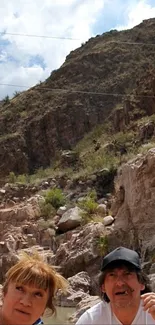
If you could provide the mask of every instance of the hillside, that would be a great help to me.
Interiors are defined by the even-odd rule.
[[[81,139],[98,125],[106,126],[109,138],[116,133],[121,131],[125,132],[134,131],[132,141],[137,141],[138,132],[136,121],[144,117],[155,113],[155,99],[147,96],[155,95],[154,71],[155,67],[154,57],[155,47],[154,35],[155,27],[155,19],[149,19],[132,29],[118,32],[116,30],[96,36],[68,55],[63,65],[57,70],[52,72],[50,77],[44,82],[26,91],[19,94],[12,99],[1,102],[0,109],[0,177],[5,176],[11,171],[17,174],[33,173],[37,169],[41,167],[45,168],[52,165],[57,154],[61,150],[73,149]],[[105,95],[107,93],[112,95]]]

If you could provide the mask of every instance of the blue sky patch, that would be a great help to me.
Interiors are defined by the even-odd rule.
[[[3,51],[5,47],[11,43],[9,41],[2,38],[0,34],[0,52],[3,48]]]
[[[93,30],[94,34],[101,34],[107,31],[109,31],[113,29],[116,29],[116,26],[125,25],[127,21],[127,17],[129,5],[131,7],[132,4],[135,5],[137,4],[137,0],[124,0],[126,1],[118,0],[111,0],[106,2],[104,8],[100,14],[100,15],[97,22],[94,26]]]
[[[30,57],[28,66],[31,67],[35,65],[39,65],[40,66],[44,69],[46,68],[46,63],[45,65],[44,58],[42,56],[38,55],[35,55]]]

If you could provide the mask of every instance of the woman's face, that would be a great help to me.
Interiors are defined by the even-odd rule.
[[[49,294],[48,290],[39,289],[35,287],[28,285],[23,285],[12,282],[10,282],[7,291],[4,296],[2,310],[2,316],[4,324],[13,325],[15,324],[20,325],[31,325],[36,322],[37,319],[44,313],[46,306],[48,300]]]

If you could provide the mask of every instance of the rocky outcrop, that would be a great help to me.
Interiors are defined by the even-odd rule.
[[[154,232],[155,222],[154,218],[155,202],[155,149],[150,149],[145,156],[139,155],[133,160],[124,165],[119,171],[116,183],[116,196],[114,204],[112,206],[112,213],[115,218],[115,231],[118,231],[120,240],[123,244],[137,249],[141,254],[143,261],[149,257],[154,256],[155,250],[154,251],[155,237]]]
[[[62,293],[60,289],[58,293],[57,294],[56,301],[57,305],[67,307],[76,307],[79,302],[85,298],[90,294],[91,286],[91,280],[87,272],[80,272],[74,276],[67,279],[69,284],[68,288],[66,293]]]
[[[56,244],[57,248],[55,254],[54,264],[59,266],[62,272],[66,277],[70,277],[82,271],[86,271],[90,277],[91,275],[91,290],[95,295],[96,289],[96,285],[98,282],[97,275],[99,271],[100,267],[101,259],[101,255],[105,254],[107,248],[108,248],[106,244],[102,246],[102,242],[100,242],[99,237],[105,238],[114,232],[112,227],[106,228],[101,222],[95,223],[91,222],[83,227],[80,227],[75,230],[66,233],[56,238]]]
[[[42,196],[37,192],[43,191],[50,188],[61,188],[66,196],[67,199],[72,201],[77,202],[79,198],[86,196],[90,188],[94,188],[97,193],[97,197],[102,199],[104,201],[98,203],[104,203],[105,200],[110,203],[110,193],[113,189],[113,182],[117,171],[116,168],[103,168],[87,176],[88,177],[79,176],[79,178],[73,179],[68,178],[64,175],[59,175],[55,178],[51,177],[48,177],[40,181],[36,184],[30,183],[25,178],[25,183],[21,181],[21,183],[11,179],[9,183],[3,183],[0,189],[0,206],[7,207],[11,207],[15,203],[19,203],[20,201],[35,200],[39,200]],[[56,213],[61,216],[66,210],[65,206],[60,213],[60,210]]]
[[[5,173],[5,175],[9,174],[9,172],[13,171],[18,174],[24,174],[28,173],[29,169],[28,163],[29,165],[28,158],[26,149],[26,145],[25,138],[17,132],[9,134],[8,134],[4,137],[0,138],[0,149],[1,147],[0,154],[0,177],[2,177]]]
[[[154,136],[155,127],[154,122],[150,121],[151,122],[146,123],[140,127],[139,134],[139,139],[142,143],[151,138],[152,138],[153,134]]]

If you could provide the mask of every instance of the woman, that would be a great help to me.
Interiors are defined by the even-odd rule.
[[[60,289],[64,291],[67,286],[67,281],[59,274],[58,274],[54,268],[46,263],[40,258],[38,254],[30,256],[25,253],[14,266],[10,268],[6,275],[5,282],[3,288],[3,301],[2,306],[0,310],[0,325],[27,325],[40,324],[42,323],[40,318],[44,313],[45,309],[48,308],[52,311],[53,315],[55,312],[55,307],[53,301],[55,295],[58,289]]]

